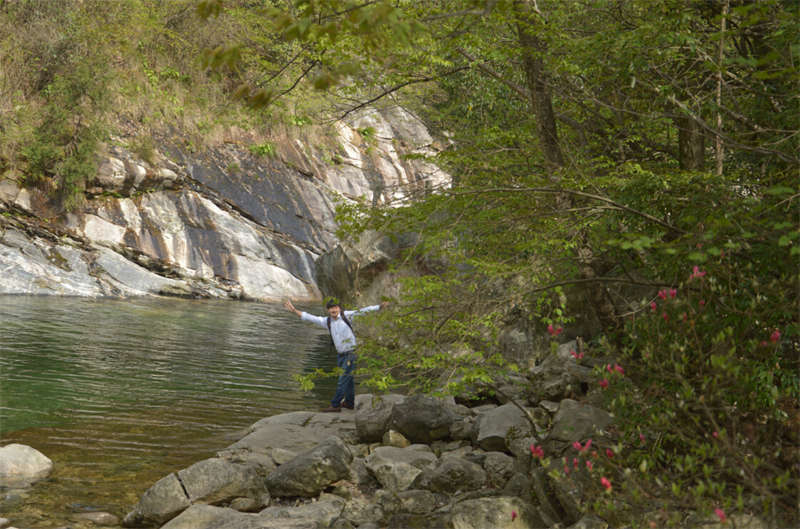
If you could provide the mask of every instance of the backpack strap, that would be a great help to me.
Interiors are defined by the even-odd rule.
[[[354,333],[353,328],[351,323],[347,317],[345,316],[344,311],[341,311],[340,316],[343,320]],[[331,331],[331,318],[329,315],[326,320],[327,326],[330,334]]]

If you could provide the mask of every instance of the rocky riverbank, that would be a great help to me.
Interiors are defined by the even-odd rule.
[[[561,480],[551,478],[531,452],[531,446],[545,445],[553,454],[574,441],[595,436],[612,421],[605,411],[570,399],[544,403],[544,407],[522,408],[510,403],[469,408],[449,399],[393,395],[359,395],[355,410],[338,413],[295,412],[266,418],[253,425],[245,436],[213,457],[171,474],[154,484],[125,518],[125,527],[193,528],[373,528],[382,527],[523,528],[565,526],[578,523],[575,527],[607,527],[601,520],[580,517],[580,493]]]
[[[600,360],[570,354],[576,343],[571,341],[519,378],[502,381],[497,401],[470,407],[446,397],[358,394],[355,409],[332,413],[298,411],[264,418],[247,429],[237,441],[208,458],[162,477],[145,492],[121,522],[109,513],[89,513],[97,518],[75,518],[78,525],[174,529],[414,529],[526,529],[541,528],[598,529],[610,527],[606,521],[584,514],[604,480],[593,470],[591,462],[599,457],[611,457],[619,441],[614,434],[614,417],[599,407],[598,388],[591,367]],[[723,524],[684,512],[686,527],[723,528]],[[767,526],[754,517],[736,517],[736,527],[762,529]],[[657,520],[657,513],[643,513],[643,520]]]
[[[577,470],[571,477],[558,474],[560,457],[576,442],[586,443],[592,437],[600,447],[613,417],[585,400],[565,397],[583,395],[592,372],[588,366],[574,366],[567,362],[569,344],[553,357],[552,369],[535,369],[536,385],[524,377],[507,381],[503,393],[514,396],[514,401],[469,407],[445,397],[359,394],[355,409],[334,413],[300,411],[266,418],[252,425],[242,438],[210,458],[163,477],[150,488],[123,520],[126,527],[160,527],[168,529],[323,528],[471,528],[608,527],[602,520],[582,516],[583,481],[592,477]]]

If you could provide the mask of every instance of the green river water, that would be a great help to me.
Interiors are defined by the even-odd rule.
[[[163,476],[212,455],[240,437],[243,429],[265,416],[326,405],[336,381],[323,380],[311,394],[301,392],[292,375],[336,365],[326,332],[299,320],[279,305],[222,301],[196,301],[171,299],[93,300],[73,298],[0,296],[0,446],[16,442],[34,447],[55,462],[52,474],[25,491],[0,490],[0,515],[22,529],[69,527],[76,529],[89,526],[75,521],[74,514],[100,509],[123,518],[147,488]],[[306,307],[307,311],[323,313],[318,306]]]

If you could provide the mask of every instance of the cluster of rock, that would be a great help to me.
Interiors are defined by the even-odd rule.
[[[612,418],[601,409],[570,399],[528,408],[510,402],[470,408],[455,403],[454,399],[389,394],[384,396],[358,395],[355,410],[338,413],[295,412],[266,418],[253,425],[245,436],[213,457],[162,478],[147,491],[122,523],[128,527],[161,527],[165,529],[326,528],[451,528],[458,529],[567,527],[596,528],[607,527],[600,519],[582,517],[581,494],[574,483],[556,479],[531,456],[530,445],[541,445],[554,456],[574,441],[586,439],[609,425]]]

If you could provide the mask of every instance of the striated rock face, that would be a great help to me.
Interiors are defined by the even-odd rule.
[[[159,144],[157,161],[145,162],[124,147],[125,141],[119,138],[99,162],[97,174],[87,189],[88,201],[82,209],[44,222],[35,215],[53,215],[42,208],[42,199],[7,179],[0,180],[0,294],[42,294],[88,296],[174,295],[200,297],[224,297],[274,300],[286,297],[309,300],[337,290],[317,261],[338,246],[334,214],[337,201],[360,198],[379,205],[405,199],[415,193],[446,184],[450,178],[423,159],[405,159],[403,155],[431,153],[432,139],[420,122],[399,107],[379,111],[373,109],[335,126],[334,150],[296,141],[282,143],[274,156],[257,156],[241,145],[227,144],[191,154],[166,142]],[[369,259],[373,252],[366,247],[358,255]],[[325,285],[320,289],[319,274],[326,275]],[[345,276],[336,280],[348,284],[349,278]],[[353,269],[364,268],[359,261]]]

